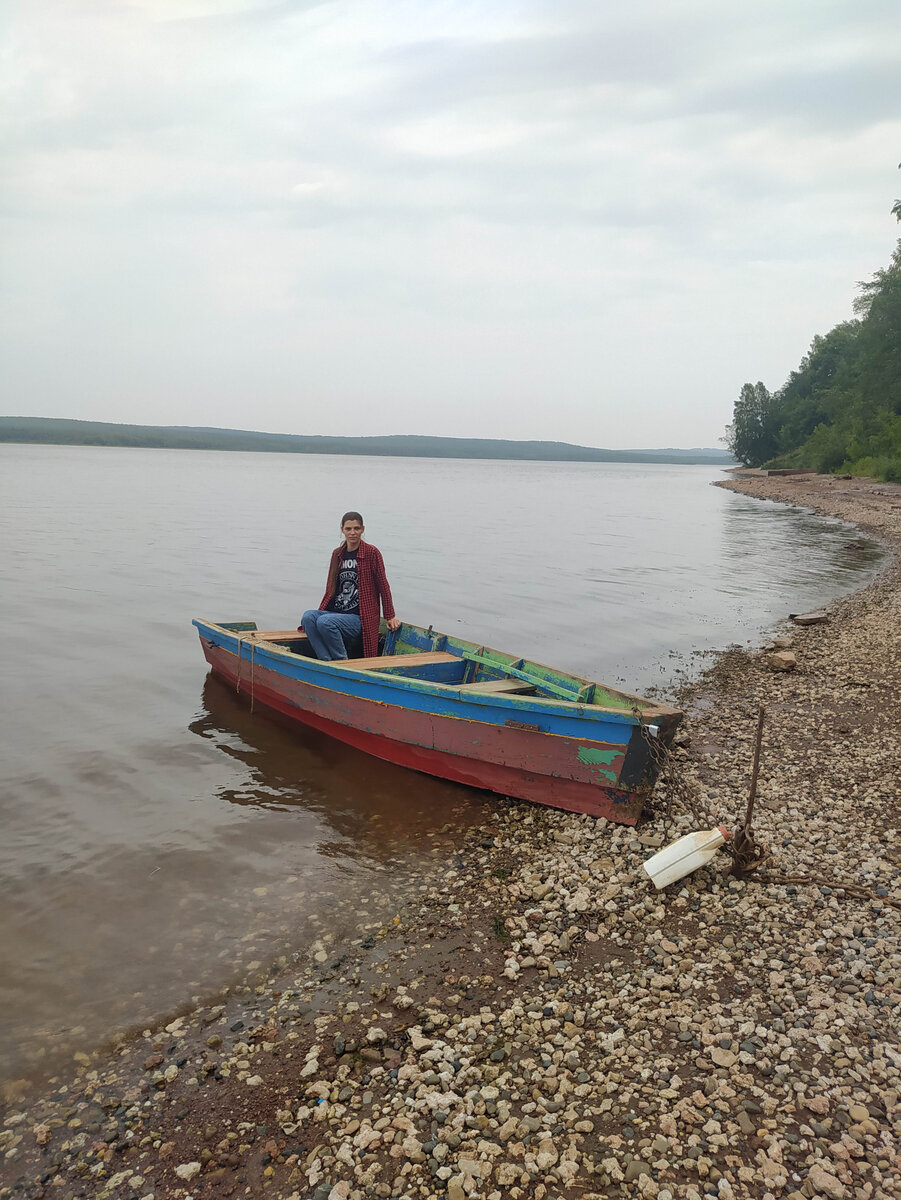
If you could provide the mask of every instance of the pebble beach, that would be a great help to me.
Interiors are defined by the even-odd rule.
[[[652,815],[636,829],[502,799],[488,821],[462,835],[446,829],[404,895],[355,914],[351,936],[324,934],[298,961],[281,960],[241,989],[100,1049],[87,1046],[48,1081],[6,1080],[0,1094],[0,1199],[189,1200],[266,1195],[273,1200],[598,1200],[612,1196],[656,1200],[901,1200],[901,486],[838,477],[733,475],[722,485],[769,502],[796,504],[852,523],[888,550],[885,569],[868,588],[829,606],[822,623],[782,623],[767,644],[727,649],[678,698],[687,715],[671,764],[675,784],[659,784]],[[760,705],[766,709],[753,833],[765,861],[748,878],[731,877],[726,853],[662,892],[655,891],[641,865],[662,845],[709,823],[735,830],[744,818]]]

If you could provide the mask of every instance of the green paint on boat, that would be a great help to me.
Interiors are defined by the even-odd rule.
[[[613,783],[617,783],[617,773],[609,767],[613,761],[620,753],[618,749],[604,750],[591,747],[580,747],[577,756],[581,763],[598,768],[598,773]]]
[[[613,694],[600,685],[596,683],[591,701],[595,705],[610,709],[616,709],[627,711],[633,707],[634,703],[621,697]]]
[[[602,750],[590,747],[580,747],[578,754],[579,761],[586,765],[604,765],[609,766],[613,761],[621,752],[619,749]]]

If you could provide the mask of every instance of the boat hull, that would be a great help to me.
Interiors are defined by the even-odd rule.
[[[587,728],[560,720],[557,733],[540,727],[534,715],[495,701],[427,705],[429,696],[416,698],[426,707],[411,707],[411,695],[394,696],[392,687],[349,678],[347,690],[336,690],[346,679],[318,678],[324,664],[302,659],[288,671],[278,653],[273,655],[227,639],[200,633],[203,650],[211,669],[255,707],[262,705],[385,761],[463,784],[544,805],[635,825],[654,779],[647,742],[634,721]]]

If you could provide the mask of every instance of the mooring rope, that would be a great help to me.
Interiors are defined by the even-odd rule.
[[[744,822],[736,828],[730,840],[721,847],[731,860],[724,876],[734,875],[747,881],[765,885],[820,886],[861,899],[877,901],[901,911],[901,902],[887,896],[881,896],[872,888],[818,874],[794,875],[775,874],[763,869],[772,858],[767,849],[757,841],[751,825],[756,794],[765,710],[761,704],[759,709],[749,798]],[[666,798],[666,807],[663,814],[664,836],[668,837],[674,816],[674,800],[680,803],[683,811],[691,814],[699,828],[719,824],[717,818],[706,811],[697,794],[697,790],[687,778],[672,749],[652,735],[636,705],[633,711],[649,750],[650,757],[658,769],[660,786]]]
[[[886,896],[881,896],[872,888],[819,875],[790,876],[785,875],[749,874],[748,880],[764,884],[827,887],[835,891],[840,891],[861,899],[873,900],[901,911],[901,902]]]
[[[254,712],[255,690],[255,648],[257,644],[251,633],[245,636],[237,636],[238,656],[238,665],[236,679],[236,693],[241,694],[242,647],[245,641],[249,641],[251,647],[250,696],[250,713]]]

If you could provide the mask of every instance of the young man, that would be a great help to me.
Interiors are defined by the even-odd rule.
[[[322,660],[347,659],[349,647],[358,644],[362,636],[362,652],[364,657],[377,657],[381,607],[389,630],[397,630],[402,623],[394,614],[393,603],[382,556],[376,547],[363,541],[364,525],[359,512],[347,512],[342,518],[340,527],[345,542],[332,552],[325,594],[318,610],[308,610],[303,615],[301,625],[317,657]]]

